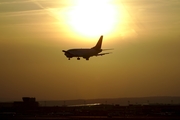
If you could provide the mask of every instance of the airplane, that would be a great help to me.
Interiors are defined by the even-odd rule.
[[[105,50],[112,50],[110,49],[101,49],[103,39],[103,35],[101,35],[96,45],[93,47],[89,49],[75,49],[63,50],[61,51],[65,53],[64,54],[68,59],[69,60],[74,57],[77,57],[77,60],[80,60],[80,57],[85,58],[83,59],[89,60],[90,57],[95,56],[102,56],[108,54],[112,53],[111,52],[103,53],[99,53]]]

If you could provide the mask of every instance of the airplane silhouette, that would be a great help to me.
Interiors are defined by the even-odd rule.
[[[108,54],[112,53],[111,52],[105,53],[99,53],[102,52],[104,50],[112,50],[110,49],[101,49],[102,44],[103,36],[100,36],[100,37],[96,45],[93,47],[89,49],[70,49],[66,51],[67,50],[63,50],[61,51],[65,53],[64,54],[68,59],[69,60],[74,57],[77,57],[77,60],[80,60],[80,57],[85,58],[83,59],[89,60],[90,57],[95,56],[100,56]]]

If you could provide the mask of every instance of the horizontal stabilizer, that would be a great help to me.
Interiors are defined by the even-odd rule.
[[[102,49],[102,51],[111,50],[115,50],[112,48],[108,49]]]
[[[110,53],[104,53],[98,54],[95,56],[102,56],[107,54],[111,54],[113,52],[108,52]]]

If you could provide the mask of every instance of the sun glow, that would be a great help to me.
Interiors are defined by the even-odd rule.
[[[70,28],[71,29],[77,34],[85,36],[93,37],[96,36],[96,37],[103,34],[107,34],[114,30],[115,29],[117,22],[117,16],[120,16],[120,14],[117,14],[117,11],[115,6],[112,6],[114,5],[110,3],[110,0],[78,0],[75,6],[68,12],[67,19],[68,24]]]
[[[123,40],[121,38],[125,39],[129,37],[137,35],[138,31],[135,29],[138,29],[139,24],[135,24],[138,19],[132,19],[134,15],[135,14],[130,14],[129,9],[131,12],[131,6],[130,8],[125,6],[126,5],[120,2],[121,1],[111,0],[68,0],[64,1],[54,0],[52,3],[54,4],[49,4],[48,0],[44,0],[42,1],[36,1],[35,3],[46,12],[49,16],[47,16],[49,22],[54,27],[52,28],[58,31],[58,32],[57,36],[61,35],[61,37],[63,36],[69,39],[83,40],[83,42],[85,37],[87,41],[92,41],[97,39],[100,35],[104,35],[105,37],[109,39],[110,37],[111,42],[116,38]]]

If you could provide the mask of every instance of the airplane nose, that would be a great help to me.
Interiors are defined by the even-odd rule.
[[[67,57],[71,57],[71,55],[67,52],[66,52],[63,54]]]
[[[67,56],[69,54],[65,52],[64,54]]]

